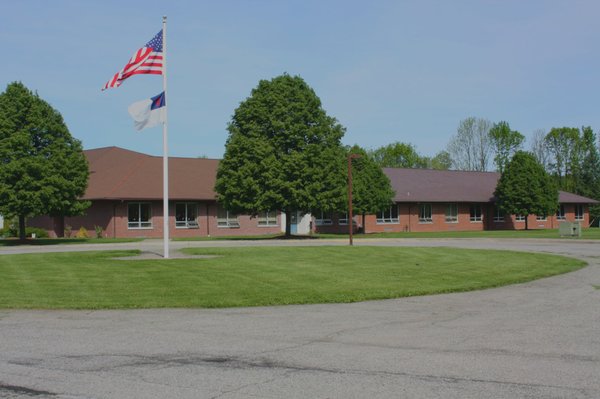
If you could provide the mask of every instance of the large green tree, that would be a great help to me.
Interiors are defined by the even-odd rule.
[[[286,213],[286,235],[290,235],[291,214],[295,211],[333,211],[345,209],[346,188],[345,151],[341,144],[344,128],[322,108],[320,99],[301,77],[284,74],[269,80],[262,80],[247,99],[236,109],[228,126],[229,136],[227,140],[224,157],[219,165],[215,187],[218,200],[227,210],[252,214],[270,210],[280,210]]]
[[[509,125],[506,121],[502,121],[493,125],[489,132],[490,137],[494,154],[494,162],[498,172],[502,173],[506,165],[509,161],[514,153],[520,149],[525,139],[524,135],[523,135],[517,131],[511,130]]]
[[[367,151],[357,145],[348,149],[348,154],[355,154],[360,156],[352,160],[353,194],[353,213],[362,215],[362,220],[363,232],[365,232],[365,214],[374,214],[389,207],[392,203],[394,193],[389,179],[382,169],[371,157]]]
[[[8,85],[5,91],[0,94],[0,213],[9,216],[17,216],[19,221],[19,237],[25,239],[25,221],[28,216],[48,215],[60,218],[81,213],[90,203],[78,200],[85,192],[89,173],[87,162],[82,151],[81,143],[72,137],[59,112],[18,81]]]
[[[518,150],[507,165],[499,180],[494,194],[499,208],[508,214],[520,215],[525,216],[526,224],[528,230],[527,217],[532,214],[541,215],[549,215],[555,213],[558,206],[558,190],[553,179],[544,169],[532,153]]]

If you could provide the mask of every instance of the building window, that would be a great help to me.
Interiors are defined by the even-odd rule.
[[[470,208],[470,221],[473,222],[481,222],[482,220],[482,210],[480,205],[471,205]]]
[[[376,219],[377,224],[390,224],[399,223],[398,210],[398,206],[393,204],[390,208],[382,211],[377,214],[377,221]]]
[[[151,203],[128,203],[128,229],[152,229],[151,214]]]
[[[499,207],[495,207],[495,211],[493,219],[494,222],[498,222],[498,223],[506,221],[505,220],[505,213],[501,211]]]
[[[419,209],[419,222],[422,223],[431,223],[432,221],[432,215],[431,204],[420,204]]]
[[[260,212],[258,215],[258,226],[277,226],[277,212],[273,211],[267,211],[265,212]]]
[[[536,215],[536,221],[547,221],[547,215],[543,214],[545,215]]]
[[[185,228],[194,229],[199,228],[197,220],[198,214],[198,208],[196,203],[175,203],[175,222],[176,228]]]
[[[584,206],[581,204],[577,204],[575,207],[575,219],[576,221],[580,221],[584,220]]]
[[[231,212],[225,209],[218,205],[217,212],[217,226],[225,228],[239,228],[240,226],[238,218],[238,215]]]
[[[348,225],[348,213],[346,212],[342,214],[339,214],[338,217],[338,225]]]
[[[556,219],[559,220],[566,220],[565,209],[564,205],[560,204],[558,208],[556,214]]]
[[[451,203],[446,205],[445,221],[448,223],[457,223],[458,221],[458,208],[457,204],[453,203]]]
[[[317,213],[315,217],[315,224],[318,226],[328,225],[332,225],[333,224],[332,219],[332,212],[327,212],[321,211]]]
[[[516,215],[515,217],[515,221],[518,222],[525,222],[526,218],[525,216],[521,215]]]

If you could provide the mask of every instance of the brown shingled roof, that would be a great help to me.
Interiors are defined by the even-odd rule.
[[[483,203],[495,201],[494,192],[500,177],[500,173],[489,172],[457,171],[422,169],[384,168],[384,172],[388,177],[396,194],[394,198],[395,202],[479,202]],[[559,203],[575,203],[590,204],[599,202],[592,199],[559,190]]]
[[[162,157],[148,155],[116,147],[106,147],[84,151],[89,164],[90,172],[89,184],[83,199],[141,199],[145,200],[162,199],[163,194],[162,179]],[[216,196],[214,189],[217,169],[219,161],[212,159],[169,157],[169,198],[176,200],[214,200]]]
[[[113,146],[83,151],[89,163],[90,177],[84,199],[91,200],[105,199],[144,200],[162,200],[162,157],[149,155]],[[494,202],[493,196],[500,174],[491,172],[445,171],[425,169],[384,168],[384,172],[389,178],[396,193],[394,200],[398,202]],[[216,200],[214,188],[219,160],[211,159],[169,157],[169,198],[175,200]],[[559,202],[591,204],[599,202],[579,195],[560,191]]]

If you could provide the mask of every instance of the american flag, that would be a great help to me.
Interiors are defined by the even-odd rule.
[[[137,51],[121,71],[117,72],[104,86],[102,90],[115,87],[119,87],[124,80],[133,75],[140,74],[154,74],[161,75],[163,71],[163,36],[162,30],[157,34],[143,47]]]

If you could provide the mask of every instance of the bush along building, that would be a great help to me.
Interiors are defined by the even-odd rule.
[[[525,229],[525,217],[518,215],[505,215],[495,206],[494,191],[501,174],[489,172],[446,171],[422,169],[385,168],[384,172],[389,178],[395,193],[394,204],[375,215],[355,215],[353,227],[366,233],[385,232],[410,232],[508,230]],[[162,180],[162,157],[152,156],[116,147],[108,147],[84,151],[89,164],[90,172],[88,187],[83,199],[91,201],[91,205],[83,216],[65,218],[65,224],[73,233],[84,227],[92,237],[101,230],[103,237],[132,237],[161,238],[163,233]],[[254,216],[234,214],[218,205],[214,189],[218,160],[211,159],[171,157],[169,161],[169,225],[171,237],[231,236],[277,234],[285,231],[285,215],[277,211],[264,212]],[[560,221],[578,221],[584,226],[589,226],[589,205],[599,203],[594,200],[566,192],[559,192],[559,208],[555,215],[528,216],[529,229],[558,228]],[[292,214],[292,234],[348,232],[348,214],[316,212],[312,215],[299,211]],[[61,236],[61,222],[52,218],[44,216],[30,219],[28,225],[46,229],[51,237]]]

